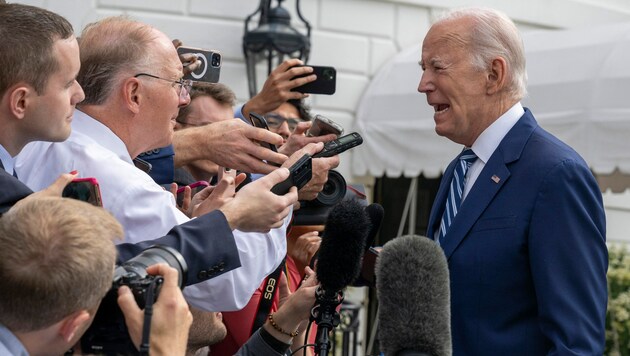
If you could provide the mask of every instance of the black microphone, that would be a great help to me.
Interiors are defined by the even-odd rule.
[[[402,236],[394,239],[385,244],[376,263],[376,283],[379,308],[377,315],[379,326],[378,337],[381,350],[386,356],[411,355],[421,355],[440,356],[452,354],[452,345],[450,321],[450,293],[448,265],[442,249],[434,241],[422,236]]]
[[[370,224],[369,218],[365,210],[357,201],[351,199],[342,201],[333,207],[328,215],[320,247],[316,274],[321,286],[316,289],[316,303],[311,313],[311,319],[315,321],[318,326],[315,350],[316,354],[323,356],[327,355],[330,348],[329,332],[335,327],[339,325],[340,317],[336,309],[343,300],[343,290],[356,279],[360,271],[362,258],[365,248],[365,244]]]
[[[384,216],[384,209],[380,204],[376,203],[372,203],[365,208],[365,210],[368,215],[370,223],[370,227],[366,243],[366,249],[373,245],[376,236],[380,229],[381,224]]]
[[[362,287],[365,286],[373,288],[375,287],[375,262],[378,256],[378,249],[371,248],[379,231],[384,215],[384,209],[380,204],[374,203],[367,206],[365,209],[370,221],[370,225],[365,248],[365,253],[364,255],[359,278],[351,285],[358,287]]]

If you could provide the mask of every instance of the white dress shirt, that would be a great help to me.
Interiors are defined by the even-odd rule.
[[[60,174],[78,170],[79,177],[94,177],[99,181],[103,206],[113,214],[123,226],[125,231],[125,242],[137,242],[165,236],[172,227],[190,220],[176,207],[173,195],[154,182],[149,175],[135,167],[124,143],[107,127],[79,110],[75,110],[72,125],[72,133],[66,141],[61,143],[35,142],[28,144],[17,157],[16,168],[21,180],[35,191],[48,187]],[[201,283],[186,287],[183,292],[188,302],[195,307],[211,311],[227,311],[240,309],[246,305],[253,293],[267,275],[274,271],[286,254],[286,229],[291,217],[290,213],[281,228],[273,229],[268,233],[245,233],[237,230],[233,232],[241,263],[241,267]],[[208,238],[212,238],[212,231],[208,231]]]
[[[521,103],[519,101],[480,134],[473,144],[471,148],[478,158],[471,166],[468,171],[464,189],[462,196],[462,202],[470,191],[475,182],[488,161],[500,143],[510,130],[525,113]]]

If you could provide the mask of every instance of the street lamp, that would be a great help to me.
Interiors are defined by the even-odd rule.
[[[243,49],[246,63],[250,97],[254,96],[257,92],[256,64],[263,60],[267,60],[267,76],[271,73],[272,69],[283,61],[286,55],[292,58],[299,58],[306,63],[310,52],[310,34],[311,28],[309,23],[300,13],[300,0],[296,0],[296,12],[306,28],[306,35],[302,34],[290,25],[291,19],[290,13],[282,6],[282,0],[277,0],[278,5],[271,9],[271,0],[260,0],[260,4],[257,10],[245,19],[245,30],[243,38]],[[253,17],[260,12],[258,27],[250,31],[249,24]],[[276,59],[276,65],[273,64]]]

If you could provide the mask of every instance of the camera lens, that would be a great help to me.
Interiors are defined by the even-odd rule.
[[[133,273],[142,278],[146,278],[146,268],[159,263],[164,263],[174,268],[178,271],[180,289],[183,288],[185,284],[188,267],[182,255],[176,250],[168,246],[156,245],[145,250],[138,255],[122,264],[120,267],[126,273]],[[117,267],[117,273],[119,270]]]
[[[333,70],[331,69],[325,69],[322,74],[323,74],[324,79],[330,81],[334,79],[334,74],[335,74]]]
[[[343,176],[338,172],[334,170],[329,171],[328,179],[323,188],[315,200],[318,203],[325,206],[330,206],[334,205],[343,199],[346,193],[347,184]]]
[[[211,65],[214,67],[220,67],[221,65],[221,55],[218,53],[213,53],[211,57]]]

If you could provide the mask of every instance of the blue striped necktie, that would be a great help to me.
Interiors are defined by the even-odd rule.
[[[442,218],[438,238],[438,243],[442,241],[448,230],[458,211],[462,201],[462,196],[466,179],[466,173],[477,157],[471,149],[465,149],[460,155],[454,171],[453,178],[450,185],[449,193],[447,198],[446,205]]]

